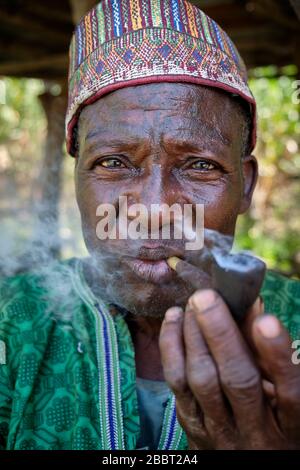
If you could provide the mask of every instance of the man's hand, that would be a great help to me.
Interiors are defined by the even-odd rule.
[[[160,336],[160,347],[165,378],[176,397],[177,417],[187,435],[190,449],[300,449],[300,366],[292,364],[291,357],[292,353],[290,337],[277,318],[271,315],[261,315],[262,311],[261,301],[258,299],[248,313],[242,333],[221,297],[214,290],[201,290],[194,293],[190,298],[185,312],[175,306],[168,310],[162,325]]]

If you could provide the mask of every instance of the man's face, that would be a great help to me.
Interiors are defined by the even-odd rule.
[[[97,207],[104,203],[113,204],[118,215],[120,196],[126,196],[128,205],[139,203],[144,205],[151,215],[151,204],[181,204],[204,205],[204,224],[206,228],[233,235],[238,214],[245,211],[249,206],[256,179],[256,162],[254,157],[242,158],[243,119],[237,105],[229,95],[215,89],[188,84],[161,83],[124,88],[107,95],[82,110],[79,122],[79,154],[77,158],[75,173],[77,199],[81,215],[84,238],[95,265],[99,267],[99,280],[105,287],[109,300],[138,315],[162,316],[167,308],[175,304],[183,306],[193,290],[168,269],[165,259],[174,254],[195,262],[200,252],[194,251],[186,252],[184,241],[176,240],[99,240],[96,234],[96,228],[99,218],[96,214]]]

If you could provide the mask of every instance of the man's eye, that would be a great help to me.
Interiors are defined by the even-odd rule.
[[[216,165],[210,162],[202,160],[200,160],[191,164],[191,168],[194,169],[204,171],[208,171],[216,169]]]
[[[107,158],[107,159],[99,161],[98,164],[99,165],[106,168],[125,168],[125,166],[122,161],[116,158]]]

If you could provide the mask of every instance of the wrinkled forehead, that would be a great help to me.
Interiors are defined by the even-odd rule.
[[[121,137],[145,134],[159,134],[163,131],[173,135],[180,133],[192,135],[199,132],[211,138],[217,139],[226,144],[230,141],[232,133],[241,117],[235,102],[228,93],[219,90],[197,85],[177,83],[161,83],[136,86],[117,90],[104,96],[94,103],[84,108],[81,113],[79,121],[79,132],[81,137],[85,139],[98,139],[107,132],[113,132]]]

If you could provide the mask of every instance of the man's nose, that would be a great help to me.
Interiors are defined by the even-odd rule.
[[[171,205],[175,202],[179,202],[180,196],[180,189],[178,184],[172,174],[172,169],[166,169],[162,164],[153,164],[145,176],[141,178],[137,185],[130,190],[126,192],[128,200],[128,205],[135,204],[141,204],[150,209],[151,204],[166,204]]]
[[[181,186],[173,175],[171,171],[166,170],[162,165],[154,164],[151,169],[151,173],[141,180],[140,185],[127,193],[128,217],[132,221],[136,216],[136,204],[140,204],[139,220],[141,224],[150,227],[150,217],[157,219],[160,229],[164,223],[163,208],[170,207],[176,204],[182,206],[185,201]],[[170,212],[170,221],[172,224],[174,217],[174,212]]]
[[[168,188],[169,184],[168,180],[169,176],[166,171],[161,165],[157,164],[153,164],[151,168],[151,172],[144,180],[140,189],[139,202],[147,206],[150,204],[157,204],[168,203],[169,196],[168,195]]]

